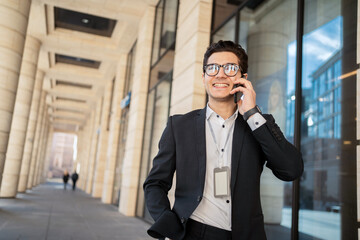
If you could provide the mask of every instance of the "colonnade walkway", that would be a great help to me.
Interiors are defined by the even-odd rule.
[[[11,199],[0,198],[0,240],[7,240],[73,240],[148,240],[153,238],[147,236],[146,230],[151,226],[147,223],[137,218],[127,217],[118,212],[117,207],[101,203],[100,199],[93,198],[79,189],[73,191],[68,183],[67,191],[63,189],[63,183],[58,180],[50,180],[36,187],[24,194],[17,194],[17,198]]]

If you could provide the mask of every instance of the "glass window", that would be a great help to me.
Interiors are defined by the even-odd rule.
[[[153,41],[152,58],[151,65],[154,65],[159,59],[163,57],[163,54],[167,52],[170,49],[175,50],[176,23],[177,19],[178,4],[178,0],[160,0],[156,8],[156,13],[154,31]]]
[[[248,78],[252,83],[257,94],[257,103],[264,112],[272,114],[290,142],[293,142],[294,132],[295,90],[296,50],[296,32],[297,0],[281,1],[270,0],[268,1],[256,1],[257,4],[248,5],[239,11],[239,16],[240,22],[235,26],[235,16],[228,21],[222,28],[217,31],[213,37],[213,42],[224,38],[228,38],[233,41],[236,35],[239,43],[244,47],[248,54]],[[265,228],[268,239],[290,239],[291,222],[292,214],[292,183],[284,182],[277,179],[268,168],[265,167],[261,179],[261,200],[264,214]],[[239,28],[235,34],[230,26]]]
[[[170,107],[171,86],[174,61],[176,26],[178,6],[178,0],[161,0],[158,5],[156,11],[157,16],[155,20],[154,45],[152,59],[152,64],[150,72],[149,85],[149,91],[146,114],[141,162],[139,181],[140,183],[144,182],[152,166],[152,161],[158,151],[158,143],[167,121],[169,113]],[[144,192],[143,194],[142,184],[139,184],[136,214],[149,222],[153,221],[145,205]],[[158,25],[161,30],[157,31]],[[157,38],[158,33],[160,37]],[[161,18],[157,17],[161,15]]]
[[[356,6],[356,1],[351,1],[333,0],[329,2],[314,0],[305,0],[302,73],[303,103],[318,101],[318,109],[312,112],[320,121],[313,121],[312,128],[318,127],[318,135],[307,133],[312,129],[304,124],[301,128],[301,148],[305,165],[304,169],[305,173],[300,182],[299,239],[321,239],[325,240],[350,239],[357,239],[356,212],[356,158],[355,146],[350,145],[355,139],[354,129],[356,129],[355,120],[355,114],[352,106],[356,105],[355,92],[355,76],[343,80],[340,76],[356,69],[355,57],[348,53],[356,51],[355,39],[357,34],[354,28],[356,21],[351,13],[345,12]],[[307,113],[312,106],[304,104],[302,111],[302,119],[308,123],[309,121]],[[319,94],[307,94],[313,90],[319,89]],[[317,81],[313,79],[319,79],[319,86],[314,85]],[[347,96],[343,98],[343,91]]]
[[[176,23],[177,11],[177,7],[178,1],[176,0],[166,0],[165,5],[164,13],[163,26],[161,37],[161,41],[160,48],[161,48],[160,55],[162,55],[165,51],[171,47],[175,48],[174,47],[175,39]]]
[[[236,21],[236,17],[234,16],[221,28],[213,35],[213,42],[216,42],[220,40],[228,40],[235,41],[235,32],[236,28],[235,27]]]
[[[250,28],[252,24],[251,23],[251,17],[252,13],[250,9],[246,8],[245,8],[240,11],[240,13],[241,19],[239,23],[239,27],[238,32],[239,32],[238,37],[238,41],[241,46],[245,49],[247,49],[247,36]]]
[[[236,10],[238,5],[240,5],[241,1],[235,0],[214,0],[213,2],[214,16],[212,24],[212,30],[214,31],[221,26],[227,18],[229,18]]]
[[[162,20],[163,10],[164,0],[160,0],[156,8],[156,10],[155,14],[156,14],[155,18],[155,22],[153,40],[152,56],[152,60],[151,63],[153,64],[158,60],[160,52],[160,48],[161,30]]]
[[[120,126],[120,130],[118,142],[118,147],[117,151],[115,172],[112,202],[115,205],[119,205],[120,194],[122,181],[122,164],[125,152],[126,139],[127,135],[128,124],[129,110],[129,105],[122,109],[121,113]],[[136,42],[135,42],[127,57],[127,63],[125,77],[124,87],[123,94],[123,98],[130,95],[131,97],[131,92],[133,83],[135,62],[136,48]]]
[[[171,84],[172,76],[172,72],[170,72],[162,77],[156,86],[149,91],[146,117],[144,133],[143,146],[142,153],[140,174],[140,178],[139,182],[143,183],[145,180],[152,166],[152,160],[156,155],[158,151],[158,143],[160,139],[162,133],[166,125],[169,113],[170,106]],[[144,195],[142,187],[142,184],[139,184],[138,189],[137,216],[144,217],[148,222],[153,222],[153,221],[144,203]]]
[[[334,81],[332,73],[333,73],[333,67],[331,67],[327,69],[327,86],[328,84],[327,88],[330,89],[332,88]]]
[[[144,130],[143,139],[142,154],[141,159],[139,183],[143,183],[147,177],[149,169],[152,167],[148,165],[150,150],[151,136],[151,132],[153,121],[152,122],[153,116],[153,109],[155,98],[155,91],[151,91],[148,95],[147,106],[146,116]],[[138,184],[138,197],[137,204],[136,215],[140,217],[144,217],[149,222],[153,221],[149,213],[146,209],[143,189],[142,188],[142,184]]]

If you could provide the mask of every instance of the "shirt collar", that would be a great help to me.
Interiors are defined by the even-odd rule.
[[[206,118],[207,120],[214,114],[216,113],[209,107],[209,103],[207,103],[206,112]]]
[[[207,103],[206,112],[206,117],[207,121],[212,115],[217,115],[217,113],[212,110],[209,105],[209,103]],[[236,110],[233,115],[228,118],[229,119],[231,119],[236,120],[238,116],[238,112],[239,114],[238,110]]]

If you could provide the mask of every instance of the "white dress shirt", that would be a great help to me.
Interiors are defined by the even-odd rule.
[[[235,125],[235,121],[238,116],[238,110],[232,116],[225,120],[207,105],[206,114],[206,170],[204,190],[202,199],[198,206],[190,217],[192,219],[205,224],[231,231],[231,196],[225,197],[214,197],[214,169],[225,166],[229,167],[231,170],[231,160],[233,137],[233,133]],[[264,118],[261,114],[257,113],[247,120],[247,121],[251,129],[254,130],[266,122]],[[230,193],[230,183],[227,191]],[[223,154],[222,157],[218,151],[219,150]],[[214,141],[213,136],[214,136],[216,141]],[[230,175],[229,178],[229,184],[230,182]]]

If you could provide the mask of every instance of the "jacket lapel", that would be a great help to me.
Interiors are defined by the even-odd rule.
[[[206,166],[206,141],[205,126],[206,108],[204,108],[199,111],[195,119],[196,142],[197,156],[199,167],[198,165],[199,172],[199,176],[201,180],[200,185],[201,183],[201,191],[203,191],[204,187],[205,180]]]
[[[235,182],[237,175],[239,165],[240,157],[242,149],[246,126],[245,127],[246,122],[243,120],[242,115],[239,114],[235,122],[235,124],[233,136],[232,150],[231,171],[231,182],[230,180],[231,193],[235,192],[234,191]]]

